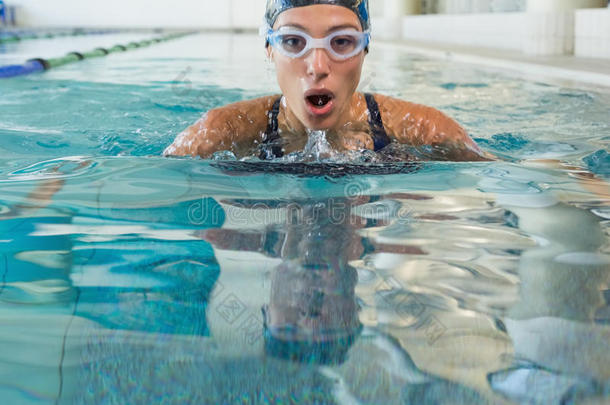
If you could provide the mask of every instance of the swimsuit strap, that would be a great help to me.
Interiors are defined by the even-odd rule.
[[[267,128],[263,136],[259,158],[262,160],[268,160],[281,157],[284,155],[281,144],[280,145],[281,138],[279,131],[278,115],[279,116],[282,95],[274,103],[272,109],[267,113],[268,117],[268,123]]]
[[[391,140],[387,134],[384,127],[381,115],[378,104],[372,94],[366,93],[364,95],[366,100],[369,113],[369,123],[374,142],[374,151],[378,151],[386,146],[391,143]]]

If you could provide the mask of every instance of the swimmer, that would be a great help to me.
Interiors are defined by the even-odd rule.
[[[254,154],[265,160],[277,158],[305,148],[310,131],[325,131],[327,140],[336,151],[371,150],[378,151],[393,142],[415,147],[431,146],[445,159],[459,161],[480,161],[489,159],[456,121],[434,108],[378,94],[365,94],[356,92],[370,41],[370,24],[368,0],[268,0],[265,17],[266,55],[275,65],[278,83],[283,94],[242,101],[208,111],[201,119],[181,133],[164,152],[164,156],[196,156],[208,158],[218,151],[229,150],[239,157]]]

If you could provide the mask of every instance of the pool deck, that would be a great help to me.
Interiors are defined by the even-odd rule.
[[[598,91],[610,92],[610,60],[604,59],[594,59],[571,56],[530,56],[516,51],[424,42],[416,41],[384,41],[383,43],[397,46],[410,52],[420,54],[434,58],[486,66],[544,82],[572,87],[594,89]]]

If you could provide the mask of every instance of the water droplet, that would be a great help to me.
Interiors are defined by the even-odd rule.
[[[222,160],[235,161],[238,159],[237,158],[233,152],[229,151],[217,151],[219,152],[215,152],[212,156],[212,160],[218,160],[216,161]]]
[[[317,161],[330,158],[334,155],[336,155],[326,138],[326,131],[322,130],[312,130],[308,132],[308,141],[303,151],[303,153],[305,156]]]

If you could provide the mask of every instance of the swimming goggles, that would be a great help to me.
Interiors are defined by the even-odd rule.
[[[317,39],[300,30],[292,28],[281,28],[275,31],[270,28],[267,32],[267,41],[276,49],[284,55],[293,58],[300,58],[309,52],[313,49],[325,49],[332,58],[339,61],[348,59],[358,54],[368,46],[370,41],[370,31],[361,32],[351,29],[336,31],[323,38]]]

